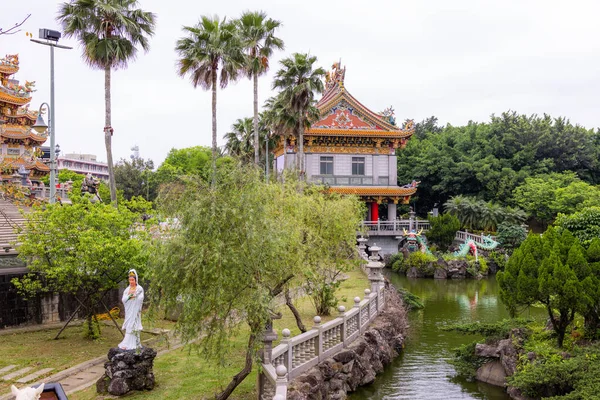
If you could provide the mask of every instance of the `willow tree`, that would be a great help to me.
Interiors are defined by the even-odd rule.
[[[258,76],[265,74],[269,68],[269,60],[275,49],[283,50],[284,46],[283,40],[275,36],[275,31],[281,26],[281,22],[267,17],[266,13],[262,12],[253,12],[249,11],[242,14],[237,23],[239,32],[246,55],[245,73],[253,80],[253,85],[254,113],[253,117],[254,139],[254,160],[255,164],[259,164],[260,143],[259,136],[258,90]]]
[[[104,70],[105,80],[105,121],[104,132],[109,174],[109,182],[111,201],[116,205],[117,197],[112,150],[112,137],[113,133],[111,113],[111,69],[126,68],[129,62],[136,58],[139,47],[145,51],[149,51],[149,38],[154,34],[155,24],[155,14],[138,8],[138,0],[73,0],[60,5],[57,19],[61,24],[65,37],[76,37],[83,49],[83,58],[90,67]]]
[[[194,26],[185,26],[183,30],[186,36],[179,39],[176,44],[176,51],[179,55],[178,66],[178,72],[180,76],[189,76],[194,88],[200,86],[203,90],[212,90],[212,182],[215,186],[216,172],[216,160],[218,155],[217,140],[217,87],[226,88],[230,81],[235,81],[244,65],[244,57],[235,22],[228,22],[225,18],[221,21],[218,16],[202,16],[199,22]]]
[[[165,211],[180,221],[180,228],[172,233],[170,238],[160,243],[152,269],[151,282],[161,295],[160,302],[167,307],[178,306],[182,309],[177,326],[185,342],[193,342],[200,338],[198,344],[202,354],[225,361],[231,350],[231,337],[249,331],[245,364],[223,391],[216,395],[216,399],[226,399],[251,371],[265,326],[270,324],[273,311],[272,300],[299,271],[301,264],[302,239],[297,216],[301,198],[298,192],[279,185],[263,183],[260,171],[252,167],[218,170],[219,175],[214,186],[199,180],[189,181],[184,192],[165,192],[159,201]]]

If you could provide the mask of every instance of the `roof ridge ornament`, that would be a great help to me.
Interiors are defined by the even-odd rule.
[[[344,89],[344,82],[346,67],[341,68],[341,58],[340,61],[333,63],[331,71],[326,73],[326,82],[325,86],[327,91],[331,90],[337,86],[341,89]]]

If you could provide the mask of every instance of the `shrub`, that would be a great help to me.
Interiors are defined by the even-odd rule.
[[[507,260],[507,256],[505,254],[495,251],[493,251],[488,254],[487,259],[488,257],[488,263],[496,265],[496,271],[503,271],[506,265]]]
[[[527,236],[527,232],[525,228],[520,225],[503,222],[498,225],[497,232],[497,240],[504,248],[513,249],[519,247],[521,243],[525,240]]]
[[[430,223],[430,228],[427,232],[427,237],[429,241],[435,243],[440,249],[445,250],[451,245],[457,232],[460,228],[460,222],[456,216],[449,214],[444,214],[437,217],[429,217],[428,219]]]
[[[408,259],[403,262],[400,271],[405,272],[414,267],[415,268],[426,275],[432,275],[435,271],[435,266],[430,265],[437,260],[436,256],[420,252],[414,252],[409,255]]]
[[[387,255],[385,256],[387,259],[384,258],[386,268],[393,268],[393,265],[398,261],[403,261],[404,257],[405,256],[401,253],[397,253],[389,256]]]

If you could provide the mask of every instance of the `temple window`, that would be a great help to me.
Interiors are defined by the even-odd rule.
[[[320,174],[323,175],[333,175],[333,156],[321,156],[320,159]]]
[[[352,175],[365,175],[365,158],[363,157],[352,157]]]

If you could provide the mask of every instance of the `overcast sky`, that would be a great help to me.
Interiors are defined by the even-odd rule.
[[[140,0],[140,7],[157,14],[157,29],[148,54],[141,53],[128,69],[114,72],[112,94],[115,159],[129,158],[132,145],[139,145],[141,156],[160,164],[170,149],[211,143],[211,95],[176,75],[174,43],[182,35],[181,26],[195,24],[201,15],[212,14],[234,18],[247,9],[262,10],[283,23],[278,35],[285,41],[286,49],[275,54],[269,74],[259,80],[259,104],[271,95],[271,80],[281,58],[294,52],[309,52],[318,57],[319,64],[327,69],[339,58],[346,67],[346,88],[365,105],[377,112],[392,105],[399,121],[409,118],[419,121],[434,114],[442,124],[462,125],[470,121],[487,121],[492,113],[498,114],[509,109],[528,114],[534,113],[568,117],[573,122],[592,129],[600,126],[600,2],[593,0],[451,0],[420,1],[354,0],[337,1],[233,0],[206,1],[172,0]],[[56,136],[63,152],[96,153],[101,161],[106,159],[103,136],[104,106],[104,72],[90,69],[81,59],[81,49],[73,39],[63,39],[60,43],[74,46],[73,50],[56,50]],[[38,28],[60,29],[55,20],[59,2],[52,0],[2,0],[0,26],[4,28],[32,14],[19,34],[0,36],[0,55],[19,53],[21,66],[16,79],[37,81],[31,107],[36,110],[43,101],[49,102],[49,48],[29,42],[24,31],[31,31],[37,38]],[[222,137],[236,119],[252,115],[252,84],[246,78],[218,93],[218,125],[219,145],[223,144]]]

